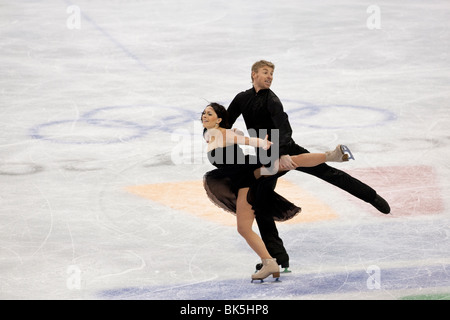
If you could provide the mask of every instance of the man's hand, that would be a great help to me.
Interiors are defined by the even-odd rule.
[[[293,161],[289,155],[284,155],[280,157],[279,164],[280,170],[292,170],[296,168],[297,166],[295,162]]]

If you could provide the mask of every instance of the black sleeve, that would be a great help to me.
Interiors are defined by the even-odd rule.
[[[241,114],[242,113],[239,101],[239,93],[231,102],[227,110],[228,112],[228,123],[230,127],[227,129],[231,129],[236,121],[236,120]]]
[[[231,129],[237,119],[241,114],[242,113],[240,105],[240,94],[238,94],[233,100],[230,104],[227,110],[228,112],[229,120],[228,118],[229,126]]]
[[[274,125],[276,129],[279,129],[279,148],[280,156],[288,154],[288,146],[291,141],[292,143],[292,129],[288,119],[288,115],[284,111],[283,105],[277,96],[271,96],[268,100],[267,108],[271,116]]]

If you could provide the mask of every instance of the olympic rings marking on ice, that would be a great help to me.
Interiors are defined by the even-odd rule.
[[[334,129],[357,128],[363,128],[380,126],[397,119],[396,114],[388,110],[380,108],[364,106],[346,105],[314,105],[303,101],[295,100],[283,100],[288,103],[299,103],[303,105],[302,107],[297,107],[286,112],[289,114],[290,119],[301,119],[301,120],[315,116],[319,117],[323,113],[332,109],[333,108],[340,109],[340,112],[344,112],[344,109],[350,109],[351,112],[360,111],[370,113],[373,115],[377,115],[373,121],[370,116],[365,119],[363,124],[359,123],[351,124],[344,124],[335,126],[326,124],[322,125],[307,123],[303,121],[299,124],[316,129]],[[350,113],[349,121],[354,121],[350,119],[351,115]]]
[[[45,140],[65,144],[108,144],[124,142],[143,136],[146,132],[144,128],[133,122],[117,120],[97,119],[81,119],[74,120],[63,120],[46,123],[37,126],[32,129],[32,137],[36,139]],[[87,140],[88,139],[82,140],[63,138],[54,138],[40,134],[40,130],[49,127],[67,123],[85,123],[89,125],[106,128],[117,128],[131,130],[131,134],[127,136],[113,139],[105,138],[107,139]]]
[[[199,118],[196,112],[178,107],[155,105],[126,105],[122,106],[109,106],[97,108],[85,113],[78,119],[54,121],[37,125],[30,130],[31,137],[35,139],[44,140],[64,144],[92,144],[111,144],[127,142],[144,136],[151,131],[155,131],[172,132],[181,125]],[[282,103],[293,103],[302,105],[287,111],[291,120],[301,120],[300,125],[318,129],[331,129],[360,128],[380,126],[398,118],[393,112],[388,110],[374,107],[347,105],[315,105],[304,101],[284,99]],[[102,135],[107,137],[93,139],[83,135],[71,138],[60,135],[55,137],[41,132],[51,127],[64,125],[66,124],[72,124],[72,130],[74,125],[79,124],[91,126],[104,129],[118,129],[125,132],[118,137],[108,137],[108,133]],[[136,122],[119,119],[106,119],[101,117],[101,113],[110,113],[120,109],[125,109],[129,110],[134,108],[146,108],[164,110],[176,111],[178,115],[166,115],[159,119],[152,119],[153,123],[150,125],[144,125]],[[308,123],[303,120],[314,117],[319,117],[327,111],[333,111],[332,108],[340,109],[340,113],[349,108],[351,112],[360,111],[376,115],[375,117],[365,117],[364,122],[357,123],[336,125],[337,126]]]
[[[37,125],[30,130],[31,137],[35,139],[44,140],[64,144],[110,144],[127,142],[144,136],[149,132],[153,130],[157,131],[170,132],[179,126],[189,121],[193,120],[196,113],[178,107],[151,105],[126,105],[124,106],[109,106],[97,108],[83,114],[78,119],[66,120],[61,120],[44,123]],[[136,122],[116,119],[106,119],[98,116],[102,111],[106,113],[120,109],[131,109],[134,108],[156,108],[174,110],[179,114],[165,116],[150,125],[143,125]],[[104,129],[118,129],[125,132],[118,137],[107,137],[91,139],[85,136],[72,138],[65,137],[61,135],[54,137],[48,134],[42,133],[45,129],[66,124],[72,124],[72,127],[77,124],[86,125]]]

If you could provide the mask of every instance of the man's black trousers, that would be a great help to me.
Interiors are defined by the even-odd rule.
[[[348,192],[354,196],[366,202],[372,202],[376,196],[376,191],[369,186],[346,173],[330,166],[325,163],[314,167],[298,167],[295,170],[310,174],[327,182],[339,188]],[[282,240],[279,235],[275,222],[269,215],[260,215],[256,214],[256,219],[261,236],[268,250],[272,257],[276,258],[278,263],[284,268],[289,267],[289,257],[287,253]],[[291,156],[310,152],[306,149],[293,143],[289,150]],[[276,180],[274,178],[272,187],[275,188],[276,184]],[[297,205],[301,207],[301,204],[295,204]]]

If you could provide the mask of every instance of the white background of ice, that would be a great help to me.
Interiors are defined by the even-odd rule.
[[[0,120],[2,128],[0,136],[0,299],[185,299],[264,299],[357,298],[393,299],[410,294],[449,292],[447,269],[450,264],[449,217],[450,118],[448,112],[450,96],[449,27],[450,5],[445,1],[378,1],[382,28],[372,30],[367,27],[369,1],[204,1],[99,1],[23,0],[0,3]],[[173,132],[187,133],[190,140],[198,139],[198,116],[209,100],[228,104],[238,92],[250,88],[250,65],[261,58],[277,64],[272,88],[290,112],[295,142],[313,151],[324,151],[342,141],[351,146],[358,160],[338,167],[342,169],[367,169],[394,166],[428,166],[434,170],[445,209],[439,214],[430,215],[420,212],[401,217],[388,217],[376,212],[370,205],[361,206],[342,191],[305,174],[291,173],[286,178],[314,194],[339,214],[339,219],[307,224],[279,225],[280,233],[290,253],[292,274],[275,290],[251,286],[248,280],[257,259],[233,228],[211,223],[125,192],[124,186],[196,180],[213,167],[202,158],[204,149],[193,154],[201,163],[175,165],[171,156],[178,143]],[[380,266],[382,276],[381,289],[369,290],[366,285],[368,266]],[[80,29],[67,28],[73,4],[81,10]],[[316,106],[317,114],[310,117],[308,106]],[[235,126],[245,128],[242,119]]]

